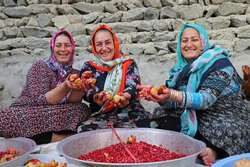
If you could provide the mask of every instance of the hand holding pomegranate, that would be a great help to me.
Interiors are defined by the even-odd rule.
[[[129,101],[131,97],[132,96],[128,93],[126,92],[124,93],[120,93],[115,95],[113,98],[114,105],[117,107],[122,108],[126,107],[129,103]]]
[[[152,85],[149,85],[145,86],[140,86],[137,88],[141,91],[139,91],[140,97],[141,97],[146,100],[151,101],[158,102],[162,105],[164,105],[166,100],[170,98],[171,94],[171,89],[168,88],[164,85],[160,85],[157,89],[157,87]]]

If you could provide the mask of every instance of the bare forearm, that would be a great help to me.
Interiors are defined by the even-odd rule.
[[[82,100],[83,91],[78,90],[74,90],[72,89],[68,95],[67,97],[67,101],[74,103],[79,102],[83,101]]]
[[[70,88],[67,86],[65,82],[64,82],[57,87],[46,93],[45,96],[47,100],[50,104],[57,104],[70,92]]]
[[[158,103],[163,106],[164,105],[166,104],[166,100],[171,100],[180,104],[182,103],[182,98],[183,100],[182,93],[183,92],[172,89],[168,89],[168,90],[163,93],[169,94],[168,95],[164,97],[166,98],[159,99],[159,102]]]
[[[180,104],[181,104],[182,100],[183,96],[182,98],[182,92],[180,91],[176,91],[178,90],[171,89],[171,91],[169,99],[170,100],[177,102]]]

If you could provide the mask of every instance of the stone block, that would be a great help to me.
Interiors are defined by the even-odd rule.
[[[248,25],[247,24],[246,20],[246,16],[245,15],[242,15],[238,16],[231,16],[230,20],[231,22],[231,26],[234,27],[240,27]]]
[[[86,34],[86,30],[83,24],[79,23],[77,24],[68,25],[68,26],[64,28],[68,31],[69,31],[72,36],[82,35]]]
[[[39,26],[37,21],[35,17],[33,16],[29,18],[27,25],[29,26],[38,27]]]
[[[143,20],[144,14],[142,10],[135,9],[137,10],[130,10],[130,12],[128,12],[124,13],[121,19],[122,22],[131,22],[135,20]]]
[[[202,18],[198,19],[196,19],[195,24],[196,24],[202,27],[206,30],[211,30],[211,25],[206,19]]]
[[[29,18],[27,17],[23,18],[14,20],[14,25],[18,27],[19,27],[27,25]]]
[[[171,7],[167,6],[163,8],[161,8],[160,13],[160,18],[162,19],[171,18],[176,19],[177,17],[177,11]]]
[[[46,5],[41,4],[43,5],[33,4],[28,6],[30,7],[29,8],[32,10],[32,14],[36,14],[34,15],[41,14],[46,14],[50,13],[50,10],[48,6]]]
[[[172,41],[174,42],[169,42],[168,44],[168,48],[171,53],[176,53],[177,49],[177,42]]]
[[[16,6],[16,2],[13,0],[3,0],[3,3],[5,7],[7,7]]]
[[[57,12],[61,15],[70,15],[68,14],[72,15],[76,15],[80,13],[75,9],[68,5],[62,4],[64,5],[61,5],[56,7]]]
[[[52,0],[40,0],[40,3],[43,4],[51,4],[52,2]]]
[[[175,31],[178,30],[176,31],[180,30],[185,23],[186,22],[180,19],[176,19],[172,21],[172,26],[174,31]]]
[[[61,4],[61,0],[52,0],[52,4],[58,5]]]
[[[226,0],[211,0],[211,2],[213,5],[217,5],[222,4],[222,3],[228,1]]]
[[[142,32],[140,33],[136,33],[136,35],[132,36],[132,42],[135,43],[145,43],[150,42],[153,37],[153,33],[151,32]]]
[[[229,2],[223,2],[225,3],[221,4],[216,13],[216,16],[223,16],[236,15],[243,14],[246,8],[246,5],[242,4],[235,3]]]
[[[17,0],[17,5],[20,6],[27,6],[27,1],[25,0]]]
[[[67,17],[68,16],[62,15],[61,16],[57,16],[53,18],[52,19],[53,24],[54,22],[54,26],[58,28],[58,29],[62,29],[69,25],[69,21]]]
[[[85,15],[82,16],[82,22],[80,23],[85,24],[90,24],[94,22],[98,17],[99,16],[102,14],[98,12],[93,12],[93,13]]]
[[[157,8],[161,8],[162,7],[161,0],[153,0],[155,1],[149,0],[145,0],[143,1],[144,5],[144,6],[148,7]]]
[[[174,1],[172,0],[161,0],[162,6],[163,7],[167,6],[174,7]]]
[[[131,45],[127,47],[129,54],[134,55],[139,55],[143,54],[144,51],[142,47],[140,47],[137,45]]]
[[[115,5],[112,5],[114,4],[109,2],[104,4],[104,9],[105,11],[113,14],[119,11]]]
[[[144,53],[146,55],[156,55],[157,54],[157,50],[155,49],[156,48],[150,45],[149,45],[145,48]]]
[[[245,50],[249,48],[250,48],[250,39],[241,39],[243,40],[238,40],[235,42],[234,51],[236,52],[240,52]]]
[[[117,2],[116,5],[119,10],[123,11],[127,11],[128,10],[126,6],[121,2]]]
[[[192,4],[194,5],[187,6],[183,6],[179,7],[179,11],[181,16],[181,19],[186,20],[194,20],[202,17],[203,15],[203,10],[202,6],[201,6],[197,4]]]
[[[25,7],[14,7],[10,8],[5,8],[3,11],[3,13],[10,17],[15,18],[20,18],[27,17],[31,15],[31,10],[29,8]]]
[[[39,2],[39,0],[27,0],[27,2],[29,5],[32,4],[38,4]]]
[[[138,32],[145,31],[147,31],[148,32],[153,30],[152,25],[148,24],[145,22],[140,22],[136,27]]]
[[[27,40],[25,43],[25,45],[28,47],[26,48],[35,49],[37,48],[38,49],[48,49],[49,51],[49,45],[50,47],[49,41],[45,40],[37,39],[39,38],[35,38],[31,40]]]
[[[14,26],[14,20],[16,19],[7,18],[9,19],[4,20],[5,24],[6,27],[10,27]]]
[[[223,29],[219,31],[210,31],[209,30],[208,35],[211,40],[223,40],[234,41],[236,38],[237,34],[234,29]]]
[[[81,3],[72,4],[72,7],[77,10],[80,14],[88,14],[92,12],[104,12],[104,7],[98,4],[91,4],[83,2],[79,2]]]
[[[50,32],[46,30],[35,27],[31,27],[25,26],[27,27],[22,27],[20,28],[25,37],[34,37],[39,38],[48,37],[50,36]]]
[[[110,27],[114,32],[115,33],[120,33],[133,32],[137,32],[136,27],[135,25],[131,24],[114,24],[116,25],[111,25]]]
[[[168,20],[160,20],[158,21],[159,20],[152,22],[153,26],[153,29],[156,31],[162,31],[171,30],[172,29],[171,24],[172,23]]]
[[[39,26],[42,27],[51,26],[52,24],[52,20],[51,22],[52,17],[51,14],[41,14],[37,16],[37,21]]]
[[[144,20],[154,20],[159,18],[159,12],[156,10],[152,8],[147,8],[144,12]]]
[[[77,35],[79,36],[74,36],[75,44],[77,47],[89,47],[91,44],[90,39],[91,41],[91,36],[81,35]]]
[[[211,23],[211,26],[212,30],[224,29],[229,27],[231,22],[230,19],[231,18],[227,18],[220,16],[219,17],[211,18],[206,19],[209,20],[207,21]]]
[[[246,27],[242,27],[238,29],[237,36],[239,38],[246,38],[250,39],[250,26],[244,26]]]
[[[123,13],[119,12],[118,13],[112,14],[103,18],[102,21],[102,23],[109,23],[120,22],[123,15]]]
[[[8,16],[1,12],[0,15],[0,20],[3,20],[8,18]]]
[[[4,20],[0,20],[0,27],[1,29],[5,27],[5,21]]]
[[[67,15],[68,19],[71,25],[72,24],[76,24],[81,23],[81,22],[83,18],[83,16],[79,14],[79,15],[74,14],[76,15]]]
[[[16,27],[10,27],[12,28],[8,28],[4,29],[4,33],[6,37],[10,38],[14,38],[17,37],[18,31],[19,29]]]

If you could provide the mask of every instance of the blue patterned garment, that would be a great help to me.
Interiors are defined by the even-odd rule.
[[[165,105],[159,107],[154,110],[153,117],[157,122],[160,128],[171,130],[171,129],[182,132],[205,142],[207,146],[215,150],[221,158],[229,155],[233,155],[250,152],[250,140],[249,136],[250,132],[250,110],[245,101],[244,100],[245,97],[240,88],[242,81],[237,72],[229,60],[227,51],[217,46],[210,46],[206,33],[202,28],[196,25],[191,25],[189,24],[184,26],[181,32],[187,27],[192,27],[198,30],[202,39],[202,53],[197,59],[190,63],[187,62],[182,56],[180,50],[180,43],[178,43],[178,61],[174,67],[169,71],[170,79],[166,81],[166,85],[172,88],[182,92],[183,98],[180,104],[171,100],[167,100]],[[191,83],[195,85],[190,86]]]
[[[183,77],[188,76],[189,78],[185,92],[196,92],[202,80],[203,75],[213,67],[214,63],[220,59],[225,59],[229,57],[228,51],[224,49],[219,46],[211,47],[210,43],[209,43],[207,34],[205,30],[201,27],[197,25],[189,24],[185,24],[182,28],[179,34],[177,49],[177,62],[175,66],[171,69],[169,73],[171,78],[165,82],[171,88],[175,88],[180,82]],[[199,32],[202,44],[201,51],[202,51],[201,55],[192,62],[188,63],[186,59],[182,56],[180,47],[181,43],[181,37],[183,32],[187,27],[191,27],[196,29]],[[197,120],[195,110],[187,107],[181,116],[181,132],[193,137],[194,137],[197,131]],[[202,103],[200,102],[194,93],[192,99],[197,99],[192,101],[192,105],[198,106]]]

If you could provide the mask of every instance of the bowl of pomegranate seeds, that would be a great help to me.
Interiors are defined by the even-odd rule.
[[[27,138],[22,137],[19,137],[15,138],[9,138],[11,139],[0,138],[0,167],[14,167],[23,166],[29,154],[35,149],[36,145],[35,141],[32,140]]]
[[[181,133],[165,130],[149,128],[135,128],[131,129],[127,128],[114,128],[112,129],[106,129],[90,131],[74,135],[64,139],[57,144],[56,150],[66,158],[67,163],[82,166],[98,166],[102,167],[121,166],[121,167],[128,166],[140,166],[157,167],[161,166],[168,167],[194,167],[196,159],[199,153],[203,151],[206,147],[204,143]]]

